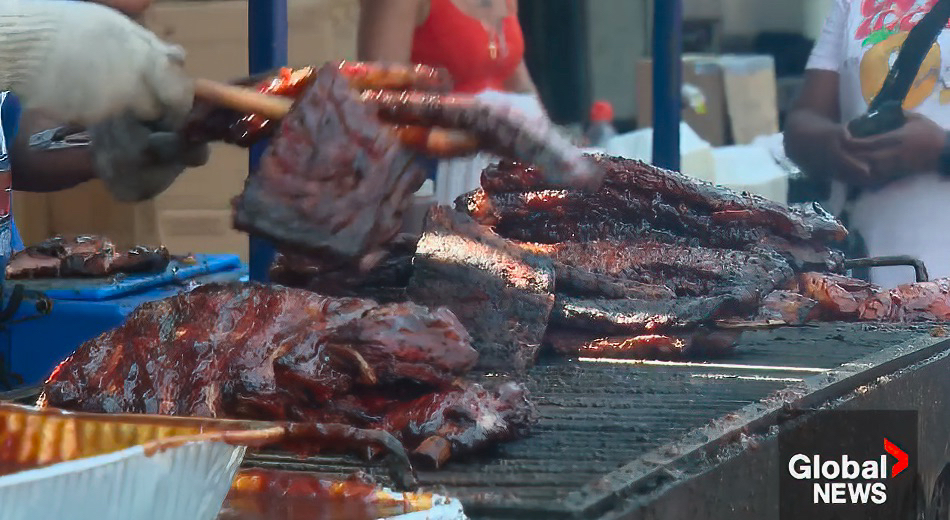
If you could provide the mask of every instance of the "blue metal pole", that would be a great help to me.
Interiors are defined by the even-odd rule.
[[[287,0],[248,0],[248,23],[249,67],[251,74],[263,72],[288,64],[288,37]],[[249,278],[255,281],[266,281],[275,253],[273,246],[263,239],[251,235],[249,246]],[[251,175],[255,172],[267,143],[259,143],[250,149],[249,171]]]
[[[654,104],[653,165],[676,171],[680,170],[680,135],[682,72],[682,7],[681,0],[654,0],[653,58],[653,90]]]

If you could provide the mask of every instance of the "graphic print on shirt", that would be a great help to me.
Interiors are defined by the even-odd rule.
[[[862,20],[855,33],[854,39],[860,41],[863,48],[869,48],[862,58],[860,66],[861,91],[865,100],[868,104],[879,91],[910,29],[915,26],[938,0],[862,0],[861,7]],[[942,64],[941,49],[939,43],[935,43],[925,59],[903,106],[904,110],[913,110],[917,108],[933,94],[939,93],[939,104],[950,104],[950,81],[946,79]]]

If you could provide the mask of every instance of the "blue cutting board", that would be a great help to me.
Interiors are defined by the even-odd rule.
[[[127,275],[122,274],[101,278],[67,278],[57,279],[11,280],[3,282],[9,286],[19,284],[28,290],[41,292],[53,300],[94,301],[102,301],[118,298],[168,285],[184,283],[193,278],[240,268],[241,264],[239,256],[227,254],[194,254],[194,263],[184,263],[174,259],[163,273]]]

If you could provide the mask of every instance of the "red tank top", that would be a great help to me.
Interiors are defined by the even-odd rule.
[[[487,89],[506,91],[504,85],[524,58],[524,39],[517,16],[511,14],[502,21],[506,47],[502,46],[498,38],[488,32],[481,21],[464,13],[450,0],[430,0],[430,8],[427,20],[415,30],[412,44],[411,59],[413,63],[445,68],[453,78],[456,92],[467,93],[477,93]],[[494,42],[498,55],[493,59],[491,48]],[[509,0],[509,13],[514,11]]]

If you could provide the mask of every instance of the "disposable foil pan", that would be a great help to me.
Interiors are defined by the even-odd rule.
[[[106,454],[74,460],[0,477],[0,520],[68,519],[73,520],[179,520],[184,519],[211,520],[216,517],[245,453],[245,447],[215,442],[192,442],[149,455],[141,445]]]
[[[0,403],[0,520],[39,520],[50,519],[91,520],[210,520],[215,519],[247,449],[240,443],[223,444],[220,438],[204,438],[222,432],[238,433],[264,429],[268,425],[245,422],[136,415],[112,415],[69,412]]]
[[[394,517],[390,517],[385,520],[467,520],[468,518],[464,513],[462,505],[459,500],[438,495],[432,495],[433,506],[427,510],[403,514]]]

